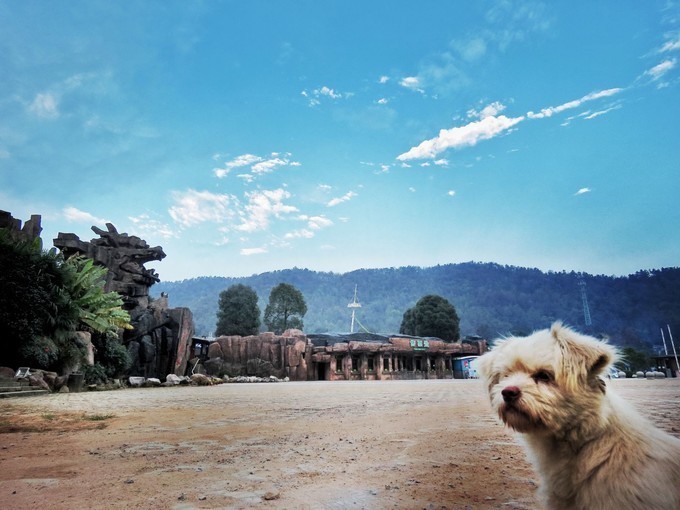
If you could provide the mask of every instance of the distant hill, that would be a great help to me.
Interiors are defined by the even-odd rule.
[[[214,331],[219,293],[234,284],[241,283],[251,287],[258,293],[260,310],[264,311],[272,287],[283,282],[293,285],[303,293],[309,310],[304,319],[305,333],[348,332],[350,325],[350,312],[346,306],[352,299],[355,285],[358,285],[358,300],[362,306],[357,312],[358,321],[367,331],[379,333],[398,333],[404,312],[425,294],[436,294],[445,297],[454,305],[461,320],[461,334],[494,338],[508,333],[523,334],[547,327],[555,320],[560,320],[584,332],[609,336],[612,342],[620,345],[646,349],[661,342],[660,328],[669,324],[673,332],[680,336],[680,267],[643,271],[624,277],[597,276],[572,272],[545,272],[535,269],[471,262],[460,264],[440,265],[428,268],[410,267],[359,270],[341,274],[306,270],[297,268],[238,278],[202,277],[173,282],[161,282],[151,288],[152,296],[157,297],[162,292],[168,293],[171,306],[184,306],[193,311],[197,335],[209,335]],[[585,281],[592,323],[592,327],[585,327],[579,276]]]

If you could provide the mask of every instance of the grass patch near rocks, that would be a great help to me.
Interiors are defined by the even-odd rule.
[[[107,428],[109,420],[116,417],[112,414],[63,413],[34,413],[22,409],[9,407],[0,411],[0,434],[19,433],[69,432],[84,430],[93,430]]]

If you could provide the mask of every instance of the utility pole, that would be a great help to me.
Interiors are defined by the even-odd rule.
[[[585,325],[587,326],[591,326],[592,322],[588,303],[586,289],[586,283],[584,280],[582,275],[579,275],[578,280],[578,284],[580,287]]]

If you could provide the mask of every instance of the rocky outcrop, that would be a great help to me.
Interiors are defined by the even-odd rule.
[[[14,239],[24,241],[32,241],[39,238],[40,234],[42,231],[40,215],[31,215],[31,218],[22,225],[22,221],[13,217],[11,213],[0,210],[0,229],[6,229]]]
[[[127,375],[149,378],[160,378],[169,373],[184,375],[193,332],[193,318],[189,308],[168,308],[168,298],[166,294],[152,303],[149,299],[149,288],[160,279],[153,269],[145,269],[144,263],[162,260],[166,255],[160,246],[152,247],[138,237],[118,232],[114,225],[107,223],[105,231],[93,225],[92,229],[99,237],[86,242],[74,234],[60,232],[53,243],[67,257],[78,254],[93,259],[95,263],[107,268],[105,290],[119,293],[130,316],[133,329],[124,331],[121,335],[121,340],[127,348],[132,360],[132,365]]]
[[[160,280],[154,269],[146,269],[143,264],[155,260],[160,262],[166,255],[160,246],[151,247],[143,240],[138,237],[118,232],[114,225],[108,222],[106,231],[93,226],[92,230],[101,237],[86,242],[82,241],[76,234],[60,232],[53,242],[55,247],[59,248],[66,258],[72,255],[82,255],[92,259],[98,264],[108,269],[105,290],[118,292],[126,302],[126,309],[144,308],[148,306],[149,287]]]
[[[254,336],[225,336],[219,337],[209,346],[208,359],[204,365],[206,371],[209,375],[234,377],[241,376],[252,376],[262,378],[267,378],[271,376],[281,379],[288,377],[290,380],[299,381],[307,380],[308,366],[306,356],[308,345],[306,337],[299,330],[290,330],[279,336],[269,332]]]

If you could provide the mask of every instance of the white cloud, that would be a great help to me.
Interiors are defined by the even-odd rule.
[[[449,190],[447,193],[448,196],[452,197],[456,195],[456,191],[454,190]]]
[[[576,196],[584,194],[589,193],[592,191],[591,189],[587,187],[582,187],[584,188],[580,188],[574,195]]]
[[[646,71],[644,74],[651,77],[654,82],[659,79],[676,66],[677,60],[674,58],[666,60]]]
[[[421,86],[421,81],[419,77],[413,76],[403,78],[400,82],[400,85],[411,90],[418,91],[416,92],[425,93]]]
[[[58,100],[54,93],[48,92],[43,93],[38,93],[34,99],[28,107],[28,110],[35,115],[42,118],[57,118],[60,114],[58,107]]]
[[[384,84],[388,82],[391,79],[387,76],[384,75],[379,78],[379,82],[380,84]]]
[[[477,36],[465,41],[456,41],[452,43],[452,45],[466,61],[476,61],[485,55],[487,51],[487,41],[482,37]]]
[[[408,190],[413,193],[416,192],[416,188],[414,187],[409,187]]]
[[[314,237],[314,232],[311,231],[307,229],[301,229],[285,234],[284,238],[287,239],[304,238],[309,239]]]
[[[470,118],[476,118],[483,119],[492,116],[496,116],[507,108],[501,103],[497,101],[486,106],[479,111],[472,109],[467,112],[467,116]]]
[[[566,110],[579,107],[584,103],[605,97],[610,97],[622,91],[622,88],[612,88],[590,93],[584,96],[579,99],[570,101],[554,107],[549,107],[542,109],[539,113],[529,112],[527,113],[527,117],[531,119],[538,119],[548,117]]]
[[[377,104],[379,104],[384,105],[389,103],[388,99],[384,98],[379,98],[381,99],[377,100]]]
[[[351,97],[354,93],[341,93],[327,86],[323,86],[309,92],[305,89],[301,93],[302,97],[310,98],[308,103],[311,108],[320,105],[322,98],[328,98],[334,100]]]
[[[326,86],[323,86],[319,89],[314,90],[314,94],[317,96],[325,96],[329,97],[333,99],[337,99],[342,98],[342,94],[336,92],[332,89]]]
[[[268,160],[262,161],[256,164],[251,167],[253,173],[256,174],[271,173],[277,166],[284,166],[290,163],[286,160],[278,158],[274,158]]]
[[[97,217],[88,212],[83,211],[71,206],[63,208],[62,213],[65,219],[69,222],[83,223],[87,223],[97,225],[105,225],[106,223],[110,223],[110,221],[102,218]]]
[[[232,196],[221,194],[215,194],[208,191],[198,191],[190,189],[182,192],[178,191],[172,192],[172,198],[175,203],[168,211],[173,220],[181,226],[186,227],[206,222],[211,222],[220,223],[234,216],[233,207],[237,205],[237,200]]]
[[[418,146],[412,147],[409,151],[398,156],[397,160],[404,161],[414,159],[433,158],[442,152],[448,149],[475,145],[481,141],[495,137],[510,129],[523,120],[524,116],[509,118],[502,115],[497,117],[493,116],[486,117],[478,121],[471,122],[466,125],[445,130],[441,130],[437,137],[421,142]]]
[[[615,105],[606,109],[593,112],[588,112],[588,114],[584,116],[583,115],[584,120],[590,120],[600,116],[608,113],[612,111],[617,110],[621,108],[621,105]]]
[[[267,158],[251,154],[243,154],[224,164],[224,168],[217,168],[213,170],[216,177],[221,178],[226,177],[233,169],[237,168],[250,167],[252,174],[257,175],[273,172],[278,166],[301,166],[300,162],[290,160],[291,153],[286,153],[282,155],[278,153],[271,153],[271,155]],[[245,180],[245,182],[252,182],[253,176],[246,174],[242,174],[237,177]]]
[[[296,207],[284,204],[284,200],[290,198],[291,194],[287,191],[279,188],[275,190],[268,190],[251,192],[246,194],[248,201],[241,214],[242,218],[242,223],[235,227],[238,230],[244,232],[252,232],[264,230],[269,226],[271,217],[279,218],[286,214],[293,213],[299,211]]]
[[[680,50],[680,36],[676,35],[674,39],[670,39],[664,43],[660,49],[659,48],[659,53],[663,53],[676,51]]]
[[[177,233],[168,225],[151,218],[145,214],[135,217],[127,217],[133,224],[139,233],[146,235],[157,236],[167,239],[178,237]]]
[[[264,247],[259,247],[257,248],[244,248],[240,250],[240,254],[246,256],[256,255],[260,254],[264,254],[268,252],[268,250]]]
[[[332,220],[322,215],[320,216],[314,216],[308,218],[308,227],[313,230],[320,230],[332,226],[333,224]]]
[[[346,202],[357,196],[357,193],[351,191],[342,196],[343,197],[334,198],[327,203],[327,207],[333,207],[338,205],[344,202]]]
[[[449,165],[449,161],[446,159],[442,158],[442,159],[435,160],[433,163],[438,166],[447,166]]]

